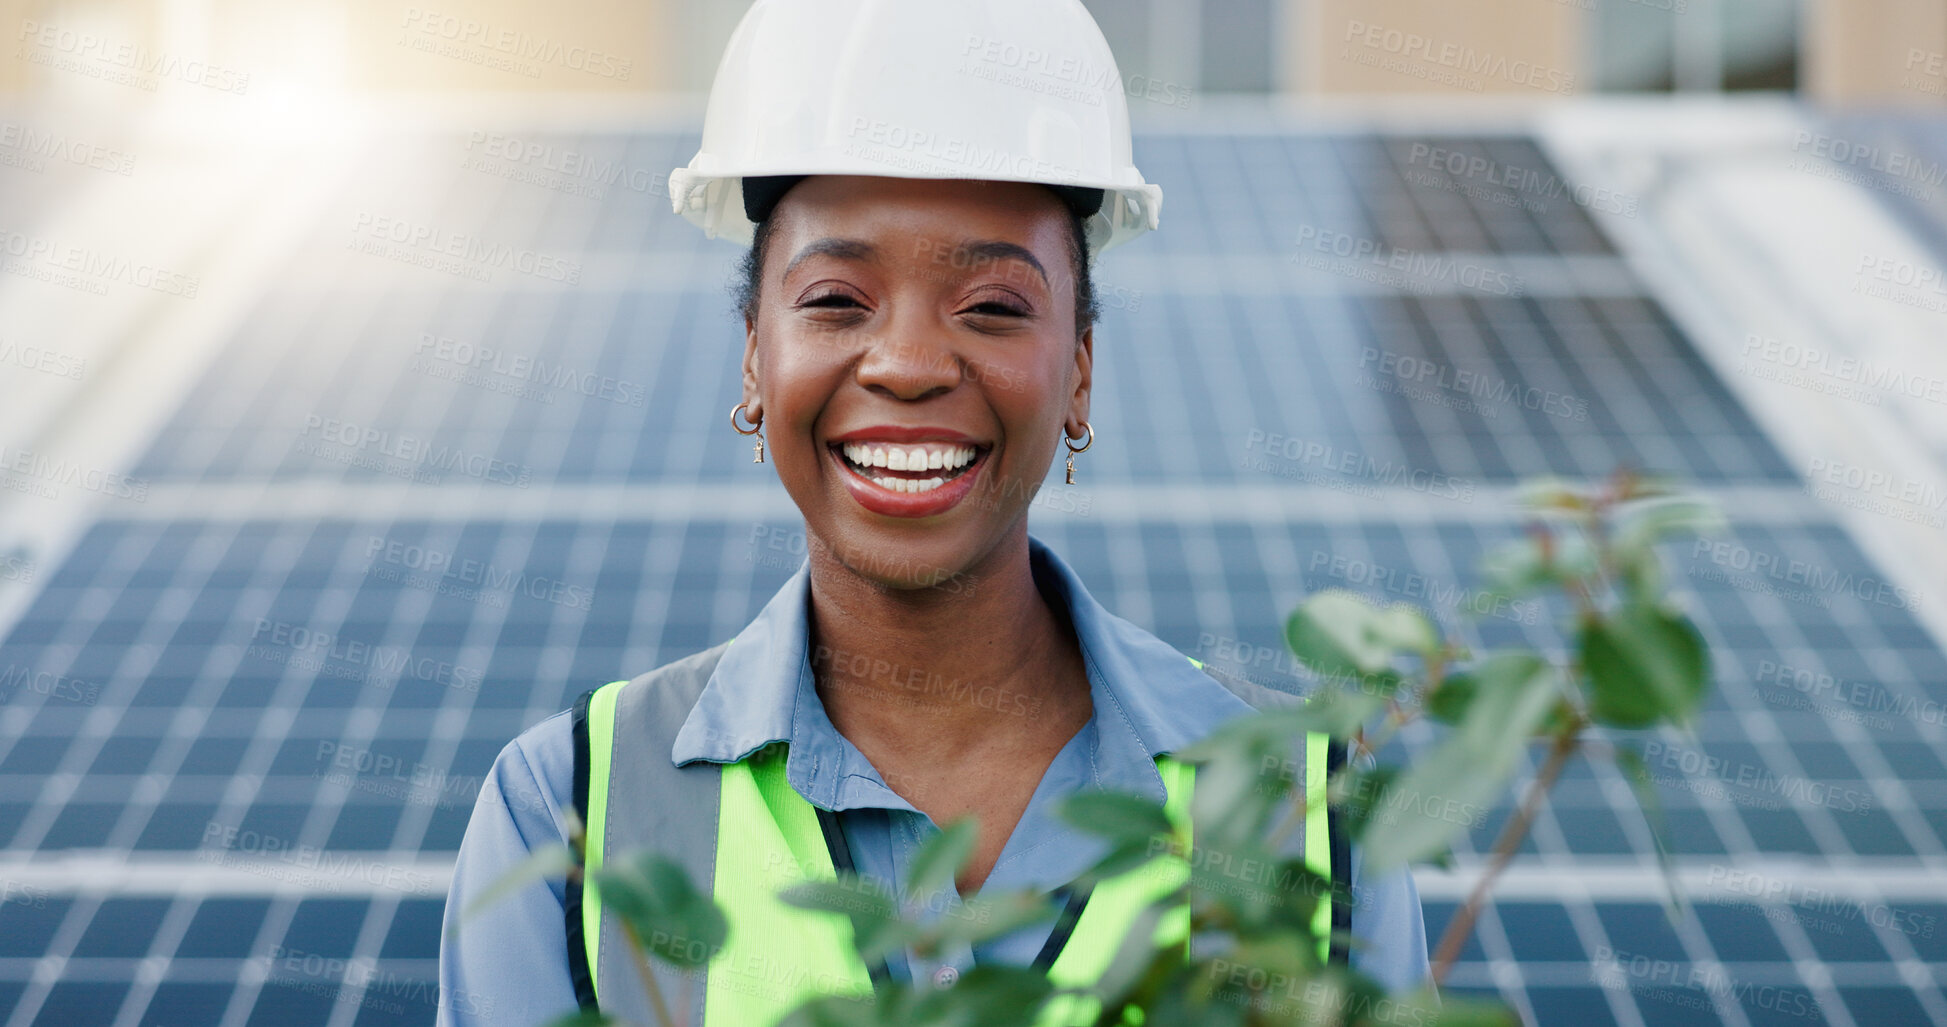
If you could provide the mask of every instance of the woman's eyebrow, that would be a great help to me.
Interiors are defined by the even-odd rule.
[[[1041,276],[1045,286],[1053,287],[1043,266],[1031,251],[1017,244],[1000,240],[975,240],[955,247],[954,254],[956,263],[965,256],[993,261],[1015,259],[1025,262]]]
[[[873,245],[864,241],[831,237],[826,237],[811,242],[798,252],[785,267],[781,277],[787,278],[800,263],[814,256],[827,255],[841,259],[870,261],[876,259],[878,251]]]

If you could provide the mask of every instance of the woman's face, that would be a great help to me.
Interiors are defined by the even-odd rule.
[[[953,592],[973,583],[964,575],[1020,524],[1064,433],[1081,437],[1088,410],[1092,337],[1076,331],[1067,208],[1051,192],[1035,184],[813,175],[789,190],[774,212],[756,317],[748,323],[743,396],[762,423],[778,474],[806,519],[815,558],[822,547],[859,575],[898,589],[934,585]]]

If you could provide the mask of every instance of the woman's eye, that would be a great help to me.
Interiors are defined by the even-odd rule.
[[[830,293],[807,301],[802,305],[807,307],[842,308],[848,306],[858,307],[862,306],[854,297],[841,293]]]
[[[986,300],[968,309],[970,312],[988,315],[1022,317],[1027,316],[1027,311],[1017,305],[997,300]]]

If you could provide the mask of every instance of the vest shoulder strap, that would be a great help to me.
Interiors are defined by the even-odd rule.
[[[674,740],[728,645],[728,641],[626,681],[614,682],[584,694],[573,706],[574,805],[586,828],[584,866],[591,873],[606,860],[653,848],[681,864],[702,892],[710,893],[714,872],[720,777],[716,763],[696,763],[678,769],[669,760]],[[597,1011],[599,982],[615,968],[631,980],[629,949],[612,917],[605,929],[598,891],[570,879],[564,899],[570,971],[581,1008]],[[608,1011],[649,1022],[654,1018],[648,1009],[628,1010],[627,1003],[640,989],[624,987]],[[696,993],[691,1023],[701,1023],[701,989],[689,989]],[[628,737],[628,744],[614,745],[618,729]]]
[[[1328,961],[1338,965],[1348,965],[1352,907],[1350,888],[1351,866],[1350,840],[1341,810],[1321,803],[1311,809],[1304,831],[1296,835],[1304,839],[1307,865],[1329,878],[1333,885],[1329,911],[1330,940]],[[1304,698],[1237,677],[1191,657],[1189,661],[1254,708],[1264,711],[1303,705]],[[1298,765],[1306,767],[1307,784],[1315,788],[1346,765],[1348,744],[1344,740],[1313,733],[1307,737],[1303,759]],[[1320,847],[1329,851],[1329,859],[1318,858]],[[1321,935],[1327,923],[1320,922]]]

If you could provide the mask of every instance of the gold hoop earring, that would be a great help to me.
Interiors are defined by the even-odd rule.
[[[747,403],[739,403],[731,412],[731,422],[733,429],[746,436],[754,434],[758,437],[754,447],[754,463],[764,463],[764,441],[761,425],[761,418],[749,422],[754,426],[746,430],[738,424],[738,413],[746,411]]]
[[[1092,428],[1085,420],[1084,427],[1087,432],[1087,440],[1081,447],[1076,447],[1064,434],[1063,441],[1069,450],[1069,454],[1066,461],[1066,484],[1074,484],[1073,472],[1074,468],[1073,458],[1075,454],[1082,452],[1091,447],[1094,439]]]

